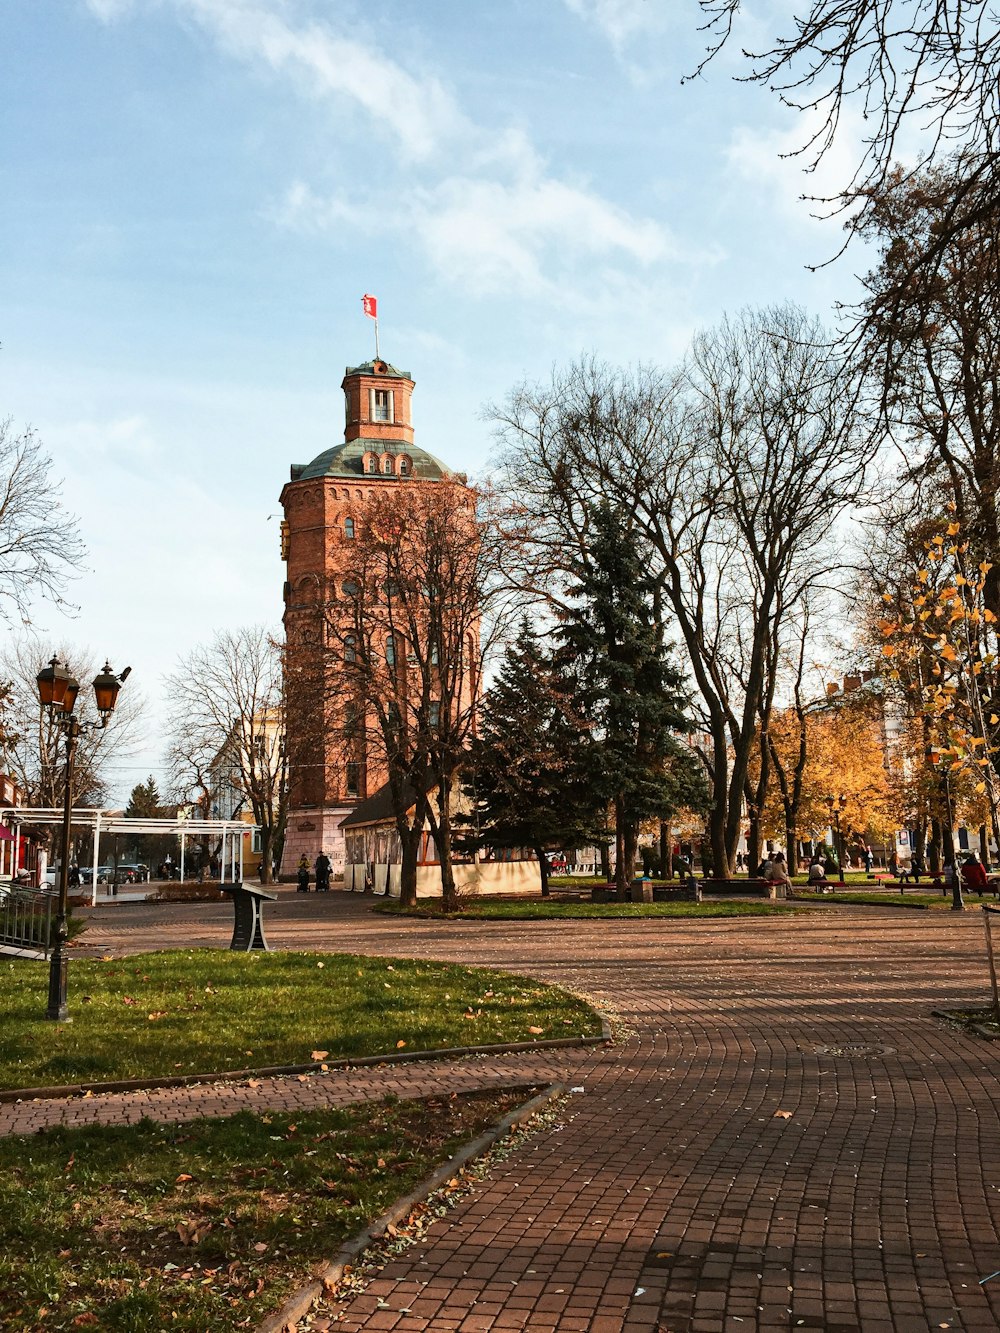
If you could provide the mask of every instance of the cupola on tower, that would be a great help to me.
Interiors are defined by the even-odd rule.
[[[304,465],[293,465],[279,500],[283,506],[282,555],[286,563],[283,618],[286,640],[287,747],[289,792],[289,812],[281,872],[289,874],[303,853],[312,861],[321,849],[331,857],[335,875],[344,869],[344,837],[339,824],[349,812],[383,783],[384,774],[368,770],[367,758],[333,720],[344,651],[341,637],[329,634],[330,620],[344,596],[343,576],[352,543],[362,533],[366,506],[375,494],[392,487],[430,485],[454,477],[437,458],[415,445],[412,418],[413,378],[379,358],[346,370],[342,385],[345,405],[344,439]]]

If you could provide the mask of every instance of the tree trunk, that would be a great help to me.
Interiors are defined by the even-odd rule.
[[[400,905],[410,907],[415,906],[417,898],[417,867],[421,837],[423,832],[423,818],[418,816],[411,827],[406,820],[397,821],[397,831],[400,841],[401,858],[400,869]]]
[[[451,785],[448,780],[438,782],[438,813],[436,833],[442,891],[443,906],[444,912],[456,912],[459,906],[454,874],[450,812]]]
[[[600,855],[601,873],[604,879],[605,883],[610,883],[611,879],[610,848],[608,843],[605,841],[600,844]]]
[[[616,854],[615,875],[616,897],[621,902],[627,901],[628,896],[627,885],[627,874],[625,837],[626,831],[626,820],[624,802],[621,796],[615,796],[615,840]]]
[[[673,876],[673,869],[672,846],[671,827],[669,821],[660,821],[660,877],[664,880],[671,880]]]
[[[797,872],[799,864],[797,830],[795,826],[794,816],[791,810],[786,807],[785,818],[785,835],[787,872],[790,878]]]
[[[930,873],[937,875],[941,870],[941,858],[940,854],[941,842],[941,821],[935,817],[931,821],[931,838],[927,846],[927,868]]]
[[[760,821],[758,815],[750,814],[747,840],[748,850],[749,874],[755,875],[761,859]]]
[[[273,875],[272,871],[274,855],[274,830],[268,826],[261,826],[261,848],[260,881],[262,885],[270,885],[273,881]]]
[[[627,882],[629,886],[635,875],[636,868],[639,830],[637,823],[626,823],[625,836],[625,851]]]
[[[990,867],[989,837],[986,824],[980,826],[978,833],[980,849],[980,860],[989,873]]]

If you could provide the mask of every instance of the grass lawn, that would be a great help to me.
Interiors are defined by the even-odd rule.
[[[199,949],[145,954],[125,959],[74,959],[70,966],[69,1006],[73,1022],[67,1026],[45,1020],[47,964],[17,960],[0,967],[0,1087],[13,1088],[302,1064],[315,1060],[584,1035],[601,1035],[600,1018],[582,1001],[555,987],[500,971],[420,961],[337,954],[245,953]]]
[[[925,910],[951,910],[951,895],[946,898],[939,893],[908,892],[903,896],[897,891],[859,892],[849,889],[826,894],[815,893],[797,887],[795,891],[795,901],[826,905],[876,905],[886,907]]]
[[[796,910],[779,902],[706,901],[699,903],[631,903],[549,902],[537,900],[509,901],[483,899],[466,903],[458,913],[450,914],[451,919],[544,920],[610,918],[705,918],[772,915]],[[447,919],[449,915],[443,912],[440,899],[420,899],[415,908],[403,908],[394,900],[382,900],[374,905],[374,911],[393,914]]]
[[[108,1333],[150,1333],[164,1329],[195,1332],[252,1328],[309,1276],[309,1271],[466,1142],[531,1095],[522,1090],[415,1102],[392,1102],[296,1115],[273,1113],[163,1125],[146,1120],[135,1126],[46,1130],[30,1137],[0,1139],[0,1328],[15,1330],[104,1330]]]

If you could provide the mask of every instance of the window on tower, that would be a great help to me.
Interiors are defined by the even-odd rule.
[[[346,764],[346,794],[350,797],[356,797],[359,795],[360,783],[360,764],[356,762],[352,762]]]
[[[378,461],[374,456],[370,456],[367,460],[367,472],[370,474],[374,474],[378,472]]]
[[[383,461],[383,473],[386,475],[390,475],[394,474],[394,466],[392,456],[386,456]]]
[[[347,517],[344,523],[344,534],[346,539],[351,540],[355,539],[355,526],[353,518]]]
[[[352,663],[356,662],[357,658],[356,651],[356,637],[353,635],[347,635],[344,641],[344,656],[345,662]]]
[[[374,390],[374,403],[373,420],[381,422],[391,422],[391,409],[390,390]]]
[[[401,457],[399,461],[399,476],[408,476],[410,468],[409,461],[406,457]]]

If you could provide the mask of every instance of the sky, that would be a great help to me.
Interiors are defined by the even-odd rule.
[[[739,55],[790,9],[786,0],[752,2],[730,49],[700,79],[681,85],[704,49],[695,0],[388,0],[377,6],[329,0],[8,0],[0,8],[4,73],[0,149],[0,417],[38,430],[89,549],[85,568],[72,587],[73,617],[40,603],[33,612],[38,632],[134,668],[128,686],[146,697],[146,724],[136,750],[111,773],[116,800],[162,764],[166,674],[220,629],[281,621],[280,492],[292,463],[306,463],[343,436],[343,370],[374,355],[373,328],[360,307],[364,292],[378,296],[381,355],[413,375],[416,440],[456,470],[481,475],[492,455],[488,405],[584,353],[614,363],[677,361],[694,333],[742,307],[794,300],[830,323],[866,265],[859,249],[824,267],[840,248],[842,230],[800,197],[843,185],[858,141],[851,121],[816,179],[786,156],[810,127],[764,90],[738,82]]]

